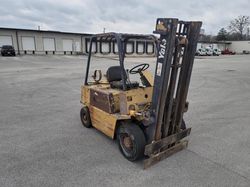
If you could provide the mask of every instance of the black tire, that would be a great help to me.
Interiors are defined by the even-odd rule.
[[[143,157],[144,155],[144,151],[146,143],[145,135],[144,134],[142,130],[136,124],[129,122],[125,122],[127,123],[123,123],[118,127],[117,134],[117,139],[119,147],[120,150],[124,157],[130,161],[135,161]],[[127,147],[124,142],[125,142],[125,138],[128,138],[130,146],[127,145]]]
[[[91,128],[92,126],[90,115],[89,111],[87,106],[84,106],[80,111],[80,115],[81,121],[83,126],[87,128]]]

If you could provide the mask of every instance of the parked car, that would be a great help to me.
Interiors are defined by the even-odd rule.
[[[200,48],[197,50],[195,55],[198,56],[205,56],[206,54],[206,50],[204,48]]]
[[[6,55],[11,56],[15,56],[15,50],[13,46],[9,45],[3,45],[1,49],[1,55],[4,56],[8,56]]]
[[[250,54],[250,51],[246,50],[243,50],[243,54]]]
[[[236,53],[232,51],[228,50],[230,49],[226,49],[221,52],[223,55],[235,55]]]
[[[208,47],[204,50],[206,50],[206,55],[208,56],[212,56],[213,54],[213,50],[209,47]]]
[[[214,49],[213,50],[213,54],[214,56],[218,56],[221,55],[221,50],[216,48]]]

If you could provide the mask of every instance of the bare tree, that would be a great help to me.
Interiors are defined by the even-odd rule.
[[[241,40],[243,39],[244,33],[244,32],[250,24],[250,17],[248,16],[237,16],[239,17],[235,19],[230,22],[229,29],[232,33],[239,33],[240,39]]]

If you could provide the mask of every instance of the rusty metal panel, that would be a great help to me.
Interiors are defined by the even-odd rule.
[[[120,100],[120,113],[123,115],[127,115],[129,113],[127,103],[127,96],[126,92],[121,92],[119,96]]]
[[[119,112],[119,110],[117,106],[115,104],[115,99],[112,93],[103,91],[102,90],[90,89],[90,103],[91,105],[96,107],[108,113],[114,113]]]

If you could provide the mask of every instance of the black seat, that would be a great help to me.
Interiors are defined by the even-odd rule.
[[[108,82],[117,81],[121,81],[122,79],[122,74],[121,67],[119,66],[113,66],[109,67],[106,74]]]
[[[122,78],[122,70],[120,66],[113,66],[109,67],[106,74],[108,82],[110,83],[111,87],[111,88],[122,89],[123,89]],[[137,88],[139,87],[139,83],[135,81],[130,82],[132,83],[126,83],[126,85],[128,89]]]

